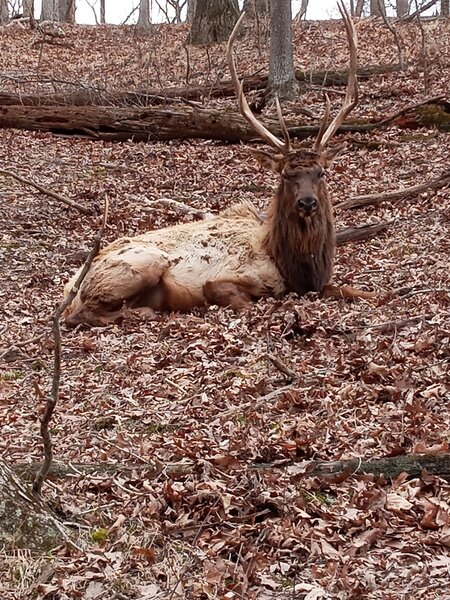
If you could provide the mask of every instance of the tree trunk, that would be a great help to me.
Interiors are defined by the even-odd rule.
[[[105,4],[106,0],[100,0],[100,22],[101,24],[105,24],[106,22],[106,9]]]
[[[30,17],[33,13],[34,15],[34,0],[23,0],[22,3],[22,13],[24,17]]]
[[[196,0],[196,6],[191,28],[188,38],[188,43],[194,45],[198,45],[218,43],[227,41],[239,16],[239,11],[238,0]]]
[[[292,19],[291,0],[279,0],[271,3],[270,36],[270,60],[268,86],[267,89],[269,95],[277,94],[279,98],[294,98],[297,94],[297,82],[295,76],[293,58],[292,35]]]
[[[30,490],[0,458],[0,544],[8,549],[14,550],[18,548],[23,548],[35,552],[43,553],[69,540],[69,535],[65,528],[51,513],[41,500],[36,496]]]
[[[58,20],[61,22],[75,24],[75,0],[58,0]]]
[[[270,0],[244,0],[243,9],[248,17],[252,19],[256,16],[263,17],[267,16],[270,12]]]
[[[362,17],[363,12],[364,8],[365,0],[357,0],[355,11],[355,17],[360,18]]]
[[[149,0],[140,0],[139,7],[139,14],[137,23],[137,27],[142,30],[145,31],[149,30],[150,24],[150,7]]]
[[[192,24],[195,12],[196,4],[196,0],[187,0],[187,11],[186,22],[190,24]]]
[[[309,0],[302,0],[300,9],[294,19],[295,21],[299,21],[304,18],[306,18],[306,14],[309,2]]]
[[[0,25],[6,25],[9,21],[9,17],[8,0],[0,0]]]
[[[47,20],[52,21],[57,19],[57,0],[42,0],[41,15],[40,19],[43,21]]]
[[[447,18],[449,17],[449,4],[450,4],[449,0],[441,0],[441,16]]]
[[[396,3],[396,14],[397,18],[401,18],[409,14],[409,0],[397,0]]]
[[[376,17],[382,17],[386,12],[385,4],[384,0],[370,0],[370,15]]]

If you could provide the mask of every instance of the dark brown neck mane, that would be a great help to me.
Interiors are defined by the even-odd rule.
[[[310,217],[301,218],[296,211],[288,210],[282,206],[285,195],[284,180],[282,179],[273,202],[271,214],[268,221],[269,229],[267,241],[268,250],[285,281],[287,289],[302,295],[311,291],[320,292],[329,281],[332,275],[335,245],[335,236],[332,212],[325,183],[319,202],[318,210]]]

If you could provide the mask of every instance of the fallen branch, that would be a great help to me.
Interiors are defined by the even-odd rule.
[[[422,107],[425,106],[443,103],[446,105],[445,96],[439,95],[441,96],[432,97],[422,101],[418,103],[411,104],[400,110],[394,113],[383,119],[379,120],[375,122],[377,126],[380,126],[391,123],[391,122],[408,113],[413,112]]]
[[[372,474],[378,477],[383,476],[387,479],[394,479],[404,472],[410,477],[419,477],[425,469],[429,474],[438,476],[450,480],[450,452],[441,452],[433,454],[408,454],[392,457],[365,460],[358,458],[336,461],[306,461],[300,464],[285,460],[274,463],[260,463],[247,465],[247,470],[276,469],[282,469],[295,478],[300,477],[317,477],[324,480],[335,479],[343,480],[358,474]],[[167,477],[173,479],[191,474],[198,473],[198,465],[181,461],[177,463],[171,463],[158,465],[145,463],[91,463],[85,464],[79,463],[73,464],[53,463],[49,471],[49,476],[59,480],[69,477],[91,476],[113,476],[120,473],[130,473],[136,471],[146,471],[146,477],[153,478],[160,477],[162,473]],[[13,466],[13,470],[23,478],[29,480],[39,468],[39,463],[19,463]]]
[[[357,196],[343,202],[339,203],[334,206],[335,209],[350,208],[354,208],[371,205],[378,205],[385,201],[394,201],[416,196],[427,191],[440,189],[450,184],[450,169],[435,179],[429,181],[422,184],[402,189],[386,192]]]
[[[322,461],[312,461],[306,467],[303,476],[318,477],[322,479],[341,477],[347,478],[356,474],[372,474],[376,476],[383,476],[388,479],[394,479],[404,472],[410,477],[419,477],[425,469],[430,474],[445,478],[450,478],[450,453],[444,452],[435,454],[409,454],[392,457],[368,460],[354,459],[330,462]]]
[[[43,442],[44,450],[44,461],[33,482],[32,490],[40,496],[42,491],[42,486],[51,466],[53,458],[53,454],[52,441],[49,429],[49,424],[58,400],[61,375],[61,342],[60,320],[61,316],[66,308],[71,304],[77,293],[95,257],[99,253],[101,240],[106,226],[108,214],[109,204],[108,198],[105,196],[105,202],[102,222],[98,233],[94,240],[94,245],[88,256],[81,272],[69,294],[60,304],[56,309],[53,315],[53,319],[52,330],[55,348],[54,353],[54,368],[51,393],[47,400],[40,425],[40,431]]]
[[[389,221],[382,221],[372,224],[366,224],[342,229],[336,232],[336,240],[338,247],[346,243],[356,241],[367,240],[385,230],[395,221],[391,220]],[[342,205],[336,205],[337,207]]]
[[[83,214],[89,216],[93,214],[93,211],[75,202],[68,198],[40,185],[32,180],[25,178],[14,173],[8,170],[0,169],[0,175],[8,176],[24,184],[32,187],[36,189],[42,193],[55,199],[59,201],[68,206],[77,210]]]
[[[234,97],[235,89],[231,80],[225,79],[211,85],[190,85],[164,88],[156,87],[145,90],[110,92],[93,88],[89,89],[82,89],[72,92],[61,92],[53,94],[17,94],[5,92],[0,93],[0,105],[49,106],[67,105],[80,106],[145,106],[164,103],[167,99],[183,98],[189,100],[199,100],[205,97]],[[296,69],[295,74],[299,82],[303,84],[325,86],[347,86],[348,70],[323,70],[313,71]],[[399,65],[371,65],[358,68],[357,76],[361,80],[368,79],[374,75],[384,74],[401,70]],[[244,77],[244,91],[266,89],[268,76],[259,74]]]

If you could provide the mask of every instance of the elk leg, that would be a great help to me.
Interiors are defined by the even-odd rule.
[[[205,299],[209,304],[214,304],[225,307],[229,307],[238,310],[249,307],[253,298],[263,295],[258,291],[257,287],[253,282],[244,280],[220,279],[206,282],[203,287]]]
[[[136,298],[145,298],[149,300],[154,297],[159,299],[159,291],[153,295],[149,292],[154,288],[159,289],[159,283],[164,272],[170,264],[167,255],[157,249],[140,246],[121,249],[102,256],[93,264],[72,304],[65,313],[66,326],[73,327],[80,323],[84,323],[95,326],[104,325],[114,322],[123,316],[123,305],[128,302],[131,307],[138,306],[143,306],[145,302],[136,302]],[[66,293],[74,282],[75,277],[66,287]]]

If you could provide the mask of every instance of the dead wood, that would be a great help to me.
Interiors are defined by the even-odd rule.
[[[0,105],[48,106],[61,105],[84,106],[89,105],[122,107],[127,106],[146,106],[154,104],[160,104],[169,99],[182,98],[188,100],[199,100],[206,97],[231,97],[236,94],[231,80],[225,79],[213,85],[200,85],[180,86],[164,88],[157,87],[144,90],[112,92],[95,89],[80,89],[73,92],[61,92],[53,94],[16,94],[4,92],[0,93]],[[330,70],[307,71],[296,69],[296,77],[300,83],[311,85],[330,86],[347,86],[348,70]],[[373,76],[401,70],[399,65],[371,65],[358,68],[358,79],[368,79]],[[267,75],[259,74],[244,77],[244,91],[267,89]]]
[[[434,191],[442,188],[450,184],[450,169],[436,178],[422,184],[402,189],[386,192],[357,196],[353,197],[348,200],[335,205],[334,209],[350,208],[354,208],[371,205],[377,205],[389,200],[391,202],[416,196],[422,193],[433,190]]]
[[[108,214],[109,202],[106,196],[102,222],[99,231],[94,240],[93,246],[88,256],[81,272],[68,296],[61,302],[54,312],[52,320],[52,330],[54,342],[54,366],[51,393],[46,402],[43,415],[40,424],[40,431],[43,442],[44,450],[44,460],[34,479],[32,487],[33,492],[40,496],[42,492],[42,487],[45,480],[51,467],[53,459],[53,452],[52,441],[49,426],[50,421],[58,400],[61,375],[61,348],[62,344],[60,326],[60,319],[63,313],[73,300],[78,292],[79,288],[85,277],[94,259],[100,251],[100,244],[106,225]]]
[[[318,477],[322,479],[333,478],[340,476],[351,476],[357,474],[372,474],[376,476],[383,476],[388,479],[392,479],[405,472],[410,477],[419,477],[425,469],[430,474],[445,478],[450,480],[450,453],[444,452],[433,454],[409,454],[392,457],[368,460],[364,460],[359,458],[332,462],[320,461],[311,462],[307,467],[303,475]]]
[[[415,18],[420,16],[422,12],[426,11],[437,3],[437,0],[430,0],[429,2],[424,4],[420,7],[414,12],[401,18],[400,20],[406,22],[410,22],[414,20]]]
[[[238,113],[228,109],[210,109],[189,105],[181,105],[166,107],[129,108],[110,106],[43,106],[5,105],[0,107],[0,128],[11,128],[44,131],[59,135],[74,136],[107,141],[122,141],[130,139],[137,142],[165,141],[175,139],[199,138],[221,140],[231,142],[248,142],[255,139],[254,130]],[[450,119],[446,111],[446,105],[443,110],[435,97],[416,105],[407,107],[386,118],[373,122],[345,123],[338,128],[340,133],[368,132],[393,122],[398,126],[404,128],[417,128],[420,124],[434,126],[444,129],[448,128]],[[293,124],[292,121],[287,124],[290,137],[302,139],[317,135],[319,129],[318,125]],[[283,136],[277,121],[263,117],[258,120],[276,136]],[[426,114],[419,113],[424,104],[428,105]]]
[[[75,209],[87,216],[92,215],[92,210],[85,207],[79,204],[68,198],[57,193],[50,189],[44,187],[37,183],[32,180],[22,177],[8,170],[0,169],[0,175],[8,176],[26,185],[33,187],[42,193],[55,199],[70,207]]]
[[[308,461],[303,464],[290,464],[288,460],[281,463],[259,463],[255,465],[249,465],[248,469],[273,469],[280,468],[290,470],[293,477],[317,477],[325,480],[346,478],[359,474],[371,474],[377,477],[383,476],[387,479],[394,479],[404,472],[410,477],[419,477],[424,472],[450,480],[450,452],[440,452],[435,454],[408,454],[399,456],[366,460],[358,458],[336,461]],[[143,463],[103,463],[73,464],[53,463],[49,471],[49,476],[55,479],[62,479],[75,476],[112,476],[122,473],[130,473],[134,471],[145,471],[147,477],[160,477],[162,473],[171,478],[182,476],[196,472],[198,468],[195,464],[183,462],[162,465]],[[15,472],[25,479],[31,479],[39,468],[39,463],[18,463],[12,467]]]
[[[345,243],[370,239],[370,238],[387,229],[394,221],[390,220],[391,221],[381,221],[377,223],[361,225],[342,229],[336,232],[336,241],[338,246],[345,244]]]

